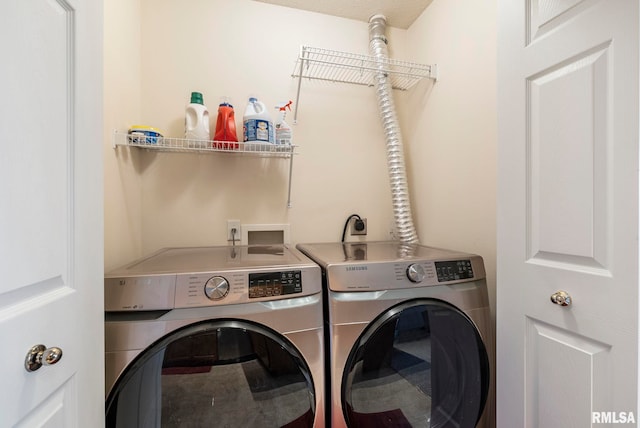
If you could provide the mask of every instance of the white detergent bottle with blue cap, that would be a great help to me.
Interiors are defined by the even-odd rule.
[[[275,144],[275,131],[273,122],[264,103],[260,102],[256,97],[250,97],[243,118],[243,126],[244,142],[267,143]]]

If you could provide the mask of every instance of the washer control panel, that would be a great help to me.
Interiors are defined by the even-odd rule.
[[[291,270],[289,271],[284,271],[261,273],[249,273],[249,279],[248,290],[250,299],[294,294],[302,292],[302,272],[299,270]]]
[[[297,297],[304,295],[316,293],[321,291],[321,283],[318,275],[312,276],[319,272],[319,267],[317,272],[313,269],[301,269],[241,271],[225,271],[177,275],[175,289],[175,308],[199,307],[234,304],[258,301],[266,301]],[[309,282],[309,275],[319,283],[314,285]]]

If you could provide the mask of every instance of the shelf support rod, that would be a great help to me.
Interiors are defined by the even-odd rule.
[[[295,148],[293,145],[292,148],[290,155],[289,175],[288,182],[288,189],[287,204],[287,208],[292,208],[291,199],[292,177],[293,160]]]
[[[303,72],[306,56],[306,47],[302,45],[301,49],[300,62],[300,68],[299,70],[298,81],[296,99],[295,105],[294,116],[293,124],[297,124],[297,120],[299,101],[301,88],[301,84]]]
[[[300,95],[301,85],[302,75],[300,74],[297,87],[296,101],[295,104],[294,117],[293,124],[297,124],[298,108]]]

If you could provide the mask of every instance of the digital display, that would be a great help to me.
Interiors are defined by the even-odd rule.
[[[471,262],[470,260],[458,260],[456,261],[447,261],[435,262],[435,264],[438,282],[453,281],[457,280],[470,279],[474,278]]]
[[[292,271],[286,271],[262,273],[249,273],[249,298],[259,298],[293,294],[302,292],[301,270],[294,270]]]

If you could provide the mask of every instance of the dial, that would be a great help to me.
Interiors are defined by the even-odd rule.
[[[419,264],[410,264],[407,269],[406,274],[409,280],[415,283],[419,283],[423,281],[425,277],[425,272],[423,267]]]
[[[204,287],[204,291],[206,296],[211,300],[219,300],[225,298],[229,291],[229,284],[227,280],[223,277],[219,276],[215,276],[207,280]]]

